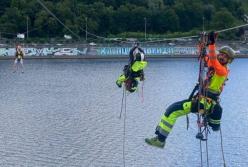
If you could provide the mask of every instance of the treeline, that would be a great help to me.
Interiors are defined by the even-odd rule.
[[[181,32],[186,32],[199,31],[203,29],[203,22],[206,30],[215,29],[222,29],[243,23],[244,17],[248,10],[248,0],[40,0],[63,24],[74,32],[73,38],[77,38],[76,35],[84,39],[85,35],[86,23],[88,32],[101,36],[110,37],[124,36],[128,34],[136,35],[144,33],[146,27],[147,34],[175,34]],[[37,2],[39,0],[0,0],[0,27],[1,37],[11,38],[13,34],[22,33],[26,33],[28,23],[29,35],[30,38],[50,38],[63,37],[64,34],[72,34],[63,26]]]

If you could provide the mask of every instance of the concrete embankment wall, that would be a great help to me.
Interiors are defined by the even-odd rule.
[[[118,45],[93,45],[95,46],[89,45],[24,45],[22,47],[25,54],[25,59],[124,59],[128,57],[130,50],[132,46],[130,45],[126,45],[122,46]],[[173,46],[167,45],[163,45],[152,45],[142,46],[147,57],[150,58],[191,58],[198,57],[197,48],[193,45],[179,45]],[[4,46],[6,47],[0,46],[0,59],[13,59],[15,52],[15,47],[11,46]],[[248,57],[248,48],[244,47],[235,48],[238,52],[238,57]]]

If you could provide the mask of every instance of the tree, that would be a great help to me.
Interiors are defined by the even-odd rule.
[[[193,28],[200,27],[202,26],[203,10],[203,4],[197,0],[185,0],[181,2],[176,4],[175,5],[174,7],[177,15],[179,16],[181,31],[189,31],[193,29]]]
[[[163,9],[165,6],[163,0],[148,0],[148,7],[150,10],[155,11]]]
[[[212,28],[215,29],[223,29],[228,28],[235,25],[235,20],[234,16],[225,8],[220,9],[218,12],[217,11],[214,15],[212,23]]]
[[[169,8],[165,10],[164,10],[153,15],[152,20],[152,26],[153,31],[161,33],[164,33],[168,31],[172,31],[173,32],[178,30],[179,28],[179,19],[177,15],[173,9],[169,9]]]
[[[244,14],[248,12],[248,1],[240,0],[153,0],[94,0],[42,0],[45,6],[63,22],[68,27],[81,36],[85,36],[86,19],[87,21],[88,31],[100,36],[106,36],[110,34],[114,35],[120,33],[124,34],[130,32],[143,33],[146,20],[147,31],[153,33],[160,33],[181,32],[185,32],[202,29],[203,17],[205,18],[205,25],[207,24],[207,28],[220,29],[239,23],[243,21]],[[69,31],[65,28],[35,0],[2,0],[0,3],[0,31],[14,34],[26,31],[26,20],[27,16],[29,20],[30,37],[45,37],[47,36],[60,37]]]
[[[26,19],[22,16],[20,11],[16,8],[7,8],[5,14],[1,17],[1,21],[0,21],[2,25],[0,26],[3,27],[2,30],[3,31],[7,32],[12,33],[24,32],[26,28]]]
[[[175,0],[163,0],[165,5],[171,6],[175,5]]]
[[[10,1],[0,1],[0,16],[3,15],[7,7],[8,9],[10,6]]]

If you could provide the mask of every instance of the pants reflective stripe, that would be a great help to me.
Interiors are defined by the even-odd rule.
[[[213,124],[220,124],[221,120],[219,120],[209,119],[209,122]]]
[[[156,131],[157,131],[162,135],[165,137],[167,137],[168,136],[170,132],[167,131],[163,129],[159,126],[157,126]]]
[[[160,121],[159,126],[160,128],[169,133],[172,129],[168,127],[161,122]]]
[[[164,130],[168,132],[170,132],[178,117],[183,116],[181,115],[185,115],[188,113],[183,110],[179,110],[177,111],[176,111],[169,115],[171,116],[167,117],[163,115],[161,120],[159,124],[160,127]]]
[[[174,126],[170,124],[166,121],[164,120],[163,119],[162,117],[161,123],[162,123],[169,128],[172,128]]]
[[[166,112],[170,112],[169,116],[163,115],[159,124],[157,128],[157,131],[159,131],[159,133],[165,136],[166,138],[171,130],[172,130],[173,126],[175,123],[178,117],[185,115],[189,113],[191,109],[191,102],[182,102],[182,109],[173,111],[172,112],[168,111]],[[173,106],[172,107],[173,109]]]

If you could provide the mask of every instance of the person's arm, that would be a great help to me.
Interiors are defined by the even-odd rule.
[[[217,33],[213,32],[210,32],[208,36],[208,48],[209,52],[208,57],[209,58],[208,63],[208,67],[210,67],[210,66],[215,69],[215,73],[218,75],[223,76],[227,75],[227,70],[225,66],[221,65],[217,58],[216,50],[215,41],[217,37]]]
[[[136,48],[137,47],[134,47],[130,50],[129,55],[129,63],[127,64],[132,65],[133,61],[134,61],[134,57],[133,53]]]
[[[24,59],[25,54],[23,50],[21,52],[22,59]]]
[[[209,52],[209,61],[208,65],[210,68],[210,66],[214,68],[217,75],[223,76],[227,75],[227,71],[226,67],[220,64],[217,58],[216,49],[216,48],[215,44],[211,44],[208,46]]]

